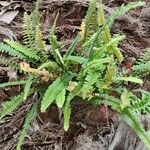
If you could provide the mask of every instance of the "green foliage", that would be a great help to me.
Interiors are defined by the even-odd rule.
[[[141,76],[148,75],[150,74],[150,49],[148,49],[143,53],[142,53],[137,62],[136,65],[133,66],[133,74],[140,76],[139,75]]]
[[[29,129],[30,124],[33,120],[34,119],[36,118],[37,114],[37,110],[39,102],[38,100],[37,102],[35,102],[30,111],[27,113],[25,121],[23,127],[22,131],[21,131],[18,139],[17,148],[15,149],[20,150],[21,150],[21,145],[23,144],[25,137],[27,133],[28,127]]]
[[[0,120],[6,115],[10,113],[14,110],[22,103],[23,99],[23,94],[22,93],[20,94],[19,95],[12,98],[11,99],[10,101],[7,101],[2,104],[3,109],[2,110],[0,113]]]
[[[10,61],[8,58],[4,57],[0,57],[0,64],[7,67],[12,70],[18,70],[19,68],[19,67],[18,63],[10,59]]]
[[[36,52],[30,48],[28,48],[17,42],[10,40],[4,40],[7,44],[17,51],[21,53],[28,59],[32,59],[32,58],[36,60],[40,59],[39,58]]]
[[[141,112],[143,113],[150,114],[150,92],[146,93],[142,93],[142,97],[140,98],[138,98],[138,97],[134,95],[134,96],[131,100],[132,105],[131,106],[132,109],[138,113],[142,113]]]
[[[23,99],[26,100],[28,96],[30,91],[31,85],[33,81],[32,82],[33,78],[31,74],[26,82],[26,84],[24,88]]]
[[[24,80],[22,80],[20,81],[8,82],[0,84],[0,88],[4,88],[5,87],[19,85],[26,84],[28,82]]]
[[[108,25],[110,28],[113,24],[116,18],[123,15],[129,11],[129,10],[134,9],[138,7],[141,7],[145,5],[145,2],[139,1],[137,2],[131,2],[127,4],[128,5],[123,4],[115,11],[112,13],[111,12],[110,18],[109,16],[107,23],[108,21]]]
[[[119,68],[119,64],[123,61],[123,56],[120,49],[118,47],[119,42],[123,40],[126,36],[122,35],[116,35],[112,36],[110,32],[110,28],[116,18],[124,14],[131,9],[138,7],[143,6],[145,2],[134,2],[127,5],[123,5],[118,9],[112,13],[109,17],[105,19],[103,7],[101,2],[97,10],[96,0],[91,0],[89,6],[86,16],[81,25],[81,31],[77,35],[65,54],[61,52],[61,47],[60,47],[55,33],[58,14],[55,19],[49,35],[49,42],[51,46],[47,52],[45,51],[46,43],[43,39],[40,27],[39,2],[38,0],[34,10],[30,15],[24,14],[23,27],[24,43],[20,43],[12,40],[4,40],[4,43],[0,43],[0,52],[7,53],[12,57],[16,57],[21,61],[19,69],[25,71],[23,72],[27,79],[28,80],[22,81],[9,82],[0,84],[0,87],[6,87],[16,85],[23,85],[24,89],[22,93],[3,104],[3,109],[0,115],[0,119],[14,110],[24,101],[34,93],[44,96],[39,101],[37,100],[27,116],[21,134],[20,132],[19,142],[17,148],[19,150],[23,142],[29,126],[31,122],[37,115],[37,106],[40,105],[40,111],[45,112],[52,104],[56,104],[58,107],[63,109],[64,125],[64,130],[67,131],[69,127],[71,114],[71,103],[75,96],[80,97],[84,102],[96,104],[97,105],[106,104],[110,106],[119,113],[126,122],[132,127],[147,146],[150,147],[149,135],[147,133],[142,127],[140,121],[136,115],[143,113],[150,113],[149,102],[149,94],[145,94],[141,97],[137,97],[132,90],[128,90],[121,82],[132,82],[136,84],[143,84],[143,81],[139,77],[131,76],[123,76],[123,74]],[[19,65],[16,63],[2,57],[0,61],[2,65],[8,66],[17,70]],[[138,67],[141,65],[148,67],[147,62],[149,63],[149,52],[148,52],[140,57]],[[116,90],[119,96],[109,96]],[[134,72],[137,72],[137,66],[134,67]],[[117,86],[121,87],[120,90],[114,88]]]
[[[10,46],[3,43],[0,43],[0,52],[4,52],[9,54],[11,56],[15,56],[13,57],[17,56],[18,58],[25,59],[26,57],[21,53],[15,49],[14,49]]]
[[[68,84],[69,80],[71,80],[73,76],[74,75],[71,75],[67,73],[68,74],[64,74],[61,78],[58,78],[50,85],[45,93],[45,94],[42,101],[41,102],[41,112],[45,112],[46,110],[51,104],[55,100],[59,93],[61,93]]]

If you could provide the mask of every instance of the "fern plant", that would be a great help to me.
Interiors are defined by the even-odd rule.
[[[141,76],[150,75],[150,49],[148,49],[143,53],[141,54],[137,62],[133,67],[133,74]]]
[[[133,127],[145,144],[150,148],[150,144],[149,137],[142,127],[138,118],[132,112],[132,111],[136,112],[136,105],[129,105],[133,103],[128,95],[127,97],[128,91],[126,90],[122,91],[120,98],[111,97],[110,95],[114,89],[112,85],[118,84],[122,87],[122,82],[133,82],[141,85],[143,81],[135,76],[129,77],[123,76],[122,72],[118,69],[118,65],[122,62],[123,56],[118,46],[119,42],[123,40],[126,36],[122,35],[111,35],[110,28],[114,21],[118,16],[122,15],[131,9],[144,5],[144,2],[138,2],[130,3],[127,5],[122,5],[121,7],[111,14],[111,16],[105,19],[103,8],[101,2],[98,8],[96,6],[96,0],[91,0],[87,14],[81,25],[81,30],[76,37],[68,49],[67,49],[65,54],[62,54],[55,32],[57,19],[59,14],[57,15],[49,35],[49,42],[51,46],[48,52],[45,51],[46,43],[42,37],[42,33],[40,29],[39,0],[37,0],[34,11],[29,15],[25,13],[23,21],[23,32],[24,38],[23,43],[18,42],[7,39],[2,43],[0,43],[0,52],[6,53],[12,58],[16,57],[19,59],[20,63],[8,61],[4,58],[0,61],[2,65],[6,65],[11,69],[17,69],[17,71],[22,71],[26,78],[25,80],[10,82],[0,84],[1,89],[7,86],[23,85],[24,89],[21,94],[12,98],[10,101],[3,103],[3,109],[0,113],[0,119],[3,119],[7,113],[8,114],[20,106],[23,101],[27,100],[28,97],[33,95],[34,92],[40,95],[28,114],[18,140],[17,150],[20,150],[22,145],[30,123],[38,113],[36,108],[40,107],[40,112],[46,112],[49,106],[55,103],[58,107],[63,109],[64,123],[64,130],[68,131],[71,112],[71,102],[75,96],[79,96],[86,102],[98,104],[105,104],[109,105],[114,109],[119,112],[126,122]],[[143,108],[139,109],[139,113],[145,109]],[[145,106],[149,101],[144,100]],[[80,43],[80,48],[76,46]],[[147,111],[148,107],[145,108]]]

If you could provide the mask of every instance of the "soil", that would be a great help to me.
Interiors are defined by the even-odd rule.
[[[47,112],[43,114],[39,114],[30,127],[28,131],[28,134],[22,148],[24,150],[146,150],[145,146],[128,125],[122,121],[118,114],[107,107],[103,106],[93,106],[86,104],[75,98],[75,99],[72,105],[72,111],[71,124],[68,132],[63,131],[63,119],[61,115],[61,111],[55,105],[51,106]],[[80,24],[86,13],[89,2],[88,0],[41,0],[40,10],[41,16],[41,29],[45,39],[47,39],[49,30],[58,11],[59,15],[57,22],[57,34],[60,44],[62,44],[63,50],[69,46],[76,34],[80,29]],[[124,65],[129,61],[136,60],[140,53],[150,46],[150,4],[149,0],[144,0],[147,4],[143,9],[136,9],[117,19],[111,30],[112,33],[122,33],[126,35],[126,40],[119,45],[125,57]],[[11,150],[15,149],[19,132],[22,127],[24,120],[26,114],[31,107],[33,102],[33,98],[30,98],[20,106],[20,107],[10,114],[6,116],[2,122],[0,122],[0,150]],[[16,0],[6,1],[0,0],[0,10],[11,11],[18,11],[18,13],[10,23],[2,22],[0,17],[0,42],[5,38],[15,39],[20,41],[22,40],[21,27],[22,18],[24,12],[31,13],[34,5],[34,0],[28,0],[14,1]],[[4,82],[14,80],[22,77],[15,72],[10,71],[8,68],[0,65],[0,82]],[[0,105],[14,95],[15,95],[21,91],[20,85],[15,87],[11,88],[0,89]],[[103,0],[104,8],[107,16],[117,7],[124,3],[127,3],[135,0]],[[150,118],[142,114],[141,119],[146,130],[150,130]],[[150,90],[149,78],[145,79],[144,89]],[[1,2],[7,2],[8,6]],[[106,117],[106,108],[108,117]]]

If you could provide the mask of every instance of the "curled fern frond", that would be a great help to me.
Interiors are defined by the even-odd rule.
[[[23,127],[22,131],[20,133],[17,145],[17,149],[16,147],[17,150],[21,150],[21,145],[23,144],[25,137],[27,133],[28,127],[29,129],[30,124],[33,120],[34,119],[35,119],[37,115],[37,111],[39,102],[40,101],[35,102],[30,111],[27,113],[25,121]]]
[[[10,69],[14,70],[18,70],[19,69],[19,65],[15,62],[12,62],[14,61],[7,59],[9,58],[1,57],[0,58],[0,65],[2,65],[8,67]]]
[[[36,52],[32,49],[31,48],[27,48],[27,47],[17,42],[10,40],[6,39],[8,40],[4,40],[5,42],[17,51],[18,51],[24,55],[25,55],[27,59],[30,58],[34,58],[32,59],[38,60],[39,58],[39,57]]]

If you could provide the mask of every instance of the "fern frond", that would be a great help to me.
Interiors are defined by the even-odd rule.
[[[21,59],[25,59],[26,57],[20,52],[16,50],[10,46],[6,44],[2,43],[0,43],[0,52],[4,52],[9,54],[11,56],[17,57],[16,56]]]
[[[89,94],[92,89],[93,89],[92,85],[97,82],[98,82],[98,78],[100,75],[100,73],[92,70],[88,71],[86,76],[85,79],[84,84],[82,89],[82,93],[83,99],[87,98],[88,92]]]
[[[32,82],[33,78],[33,76],[31,75],[29,75],[28,80],[27,79],[24,89],[24,93],[23,91],[24,95],[23,93],[23,98],[25,101],[27,97],[28,97],[33,80]]]
[[[35,4],[35,7],[33,11],[30,16],[31,16],[32,21],[32,25],[34,29],[35,32],[36,32],[34,27],[38,26],[40,23],[40,15],[39,11],[40,3],[41,0],[37,0]],[[35,35],[35,33],[33,34]]]
[[[76,47],[78,42],[79,42],[80,38],[79,33],[75,38],[74,40],[66,52],[66,53],[63,58],[65,59],[73,53]]]
[[[45,49],[46,45],[44,40],[43,42],[43,39],[41,31],[39,25],[36,27],[35,40],[35,49],[38,53],[38,54],[40,57],[41,62],[46,62],[48,58],[47,57]]]
[[[147,147],[149,150],[150,148],[150,134],[143,129],[143,124],[142,126],[141,122],[139,118],[141,118],[132,110],[128,108],[125,108],[127,109],[123,109],[125,110],[121,112],[121,116],[123,119],[125,121],[131,126],[142,140]]]
[[[57,78],[49,87],[45,93],[42,101],[41,102],[41,112],[45,112],[47,108],[52,104],[50,103],[53,103],[59,93],[63,91],[62,90],[66,87],[67,87],[69,80],[71,80],[73,76],[73,75],[68,74],[64,74],[61,78]]]
[[[3,108],[1,112],[0,113],[0,120],[6,115],[10,113],[18,107],[23,101],[23,93],[19,94],[19,95],[12,98],[11,99],[10,101],[5,101],[7,102],[2,103],[2,108]]]
[[[133,74],[141,75],[141,76],[145,75],[149,75],[150,73],[150,49],[148,49],[143,53],[141,54],[138,60],[136,65],[133,66]]]
[[[107,70],[104,77],[104,81],[103,88],[107,88],[106,89],[111,85],[109,84],[112,84],[114,76],[116,75],[116,70],[115,66],[116,65],[110,64],[110,66],[108,66]]]
[[[149,61],[150,61],[150,48],[148,49],[143,53],[141,54],[139,59],[138,60],[139,63],[143,63]]]
[[[84,36],[85,39],[90,36],[95,32],[98,30],[98,26],[97,17],[96,19],[95,15],[97,12],[96,4],[96,0],[91,0],[89,6],[88,11],[87,9],[86,15],[84,20],[85,24],[85,29],[84,33],[85,37]]]
[[[49,69],[50,70],[57,70],[59,68],[56,62],[51,61],[47,61],[49,62],[44,63],[40,66],[39,67],[38,69],[41,70],[45,68]]]
[[[70,104],[72,99],[81,92],[82,87],[84,83],[82,82],[84,81],[80,81],[77,86],[73,89],[67,97],[66,102],[64,106],[63,114],[64,116],[64,130],[67,131],[69,127],[70,118],[71,112],[71,104]]]
[[[149,62],[143,63],[140,64],[140,63],[137,65],[133,66],[134,75],[135,74],[137,74],[142,76],[145,75],[149,75],[150,73],[150,60]]]
[[[111,35],[109,27],[106,22],[104,14],[104,9],[103,11],[102,3],[100,3],[100,5],[98,9],[98,22],[99,26],[102,26],[103,28],[102,34],[102,38],[105,43],[110,43],[112,38],[111,39]],[[114,55],[118,58],[119,62],[122,62],[123,60],[123,56],[118,47],[117,48],[117,44],[112,44],[114,45],[111,45],[107,48],[111,51],[113,51]]]
[[[132,109],[138,113],[143,113],[150,114],[150,93],[142,93],[142,98],[141,99],[137,97],[134,97],[131,101],[131,109]]]
[[[17,148],[15,149],[20,150],[21,150],[21,145],[23,144],[25,137],[27,133],[28,127],[29,129],[30,124],[32,121],[32,120],[36,118],[37,114],[37,112],[39,101],[35,102],[30,111],[27,113],[25,121],[23,127],[22,131],[21,131],[18,139]]]
[[[60,108],[62,108],[65,102],[66,94],[66,86],[56,97],[56,101],[55,99],[56,105]]]
[[[55,19],[52,27],[50,31],[49,37],[49,41],[51,45],[51,49],[52,47],[51,51],[53,55],[57,62],[57,63],[61,64],[60,59],[58,55],[59,54],[61,56],[59,52],[59,46],[56,35],[55,36],[55,31],[57,19],[59,14],[58,13]],[[57,50],[58,53],[56,53]]]
[[[23,21],[23,26],[22,24],[23,32],[23,36],[24,40],[23,38],[24,44],[26,44],[26,46],[30,48],[34,48],[35,44],[34,39],[35,41],[35,36],[34,29],[35,31],[35,26],[33,26],[31,16],[29,15],[25,12],[24,14]]]
[[[14,61],[7,59],[9,58],[1,57],[0,58],[0,65],[2,65],[8,67],[10,69],[14,70],[18,70],[19,69],[19,65],[15,62],[12,62]]]
[[[130,2],[129,4],[125,5],[124,4],[119,7],[116,11],[112,12],[107,21],[108,26],[111,27],[113,24],[116,18],[123,15],[129,11],[129,10],[134,9],[138,7],[141,7],[145,5],[145,2],[139,1],[137,2]]]
[[[86,63],[88,61],[85,57],[79,56],[71,56],[71,55],[67,57],[66,60],[72,61],[76,62],[80,64]]]
[[[20,81],[8,82],[0,84],[0,88],[2,88],[10,86],[22,85],[27,83],[27,81],[23,80]]]
[[[93,69],[91,68],[100,70],[102,69],[100,68],[104,66],[102,65],[108,63],[112,62],[112,58],[108,58],[110,57],[106,58],[95,60],[89,62],[86,67],[85,70],[88,70],[88,68],[91,69]]]
[[[143,83],[142,79],[140,79],[136,77],[128,76],[130,77],[116,77],[114,78],[114,82],[121,81],[131,82],[135,83],[140,84],[142,85]]]
[[[10,40],[6,39],[8,40],[4,40],[5,42],[17,51],[18,51],[24,55],[25,55],[27,59],[30,58],[32,58],[36,60],[39,60],[39,57],[35,51],[30,48],[28,48],[25,46],[17,42]]]

